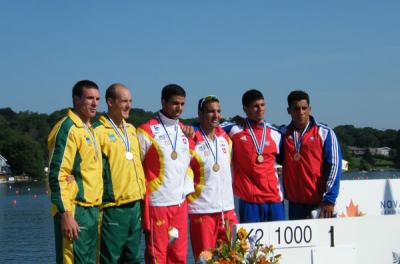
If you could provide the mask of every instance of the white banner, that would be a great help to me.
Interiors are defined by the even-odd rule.
[[[341,181],[339,195],[336,204],[336,210],[339,217],[367,216],[376,215],[383,215],[400,214],[400,179],[378,179],[374,180],[347,180]]]

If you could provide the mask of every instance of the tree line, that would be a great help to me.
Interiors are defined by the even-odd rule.
[[[48,154],[47,151],[47,137],[53,125],[66,114],[67,109],[63,109],[52,113],[50,115],[28,111],[15,112],[10,108],[2,108],[0,111],[0,154],[6,157],[14,175],[18,175],[25,174],[37,179],[44,179],[44,169],[47,165]],[[380,130],[368,127],[364,128],[357,128],[351,125],[341,125],[334,129],[338,137],[341,144],[344,159],[350,161],[350,168],[355,170],[360,169],[372,169],[377,160],[386,160],[390,166],[400,168],[400,130]],[[372,157],[367,154],[362,157],[357,157],[351,154],[348,150],[348,146],[367,147],[381,147],[386,146],[392,149],[389,157]],[[141,109],[133,108],[127,121],[137,126],[136,127],[153,117],[155,113]],[[187,119],[182,121],[187,124],[194,122],[197,118]]]

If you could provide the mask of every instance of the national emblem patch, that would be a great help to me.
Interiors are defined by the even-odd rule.
[[[116,141],[116,138],[114,134],[113,133],[109,133],[108,136],[109,140],[113,142]]]

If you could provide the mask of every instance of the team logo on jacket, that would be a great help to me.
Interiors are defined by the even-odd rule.
[[[313,137],[312,135],[310,138],[311,141],[314,141],[315,139],[314,135]]]
[[[155,135],[161,133],[160,127],[155,125],[156,126],[151,126],[152,133]]]
[[[247,137],[245,135],[241,137],[240,140],[245,141],[247,141]]]
[[[293,137],[290,135],[288,136],[289,140],[293,140]]]
[[[108,136],[109,140],[113,142],[116,141],[115,135],[113,133],[109,133]]]
[[[187,139],[186,138],[182,138],[183,144],[187,144]]]
[[[222,147],[222,150],[225,155],[227,152],[226,148],[224,147]]]
[[[265,146],[270,146],[270,141],[266,140],[265,141]]]
[[[85,138],[88,145],[89,144],[90,145],[92,143],[89,137],[86,136]]]

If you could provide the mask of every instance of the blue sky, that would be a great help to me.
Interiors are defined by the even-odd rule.
[[[114,82],[121,82],[130,87],[133,94],[133,106],[153,111],[159,110],[161,88],[168,83],[178,83],[187,90],[187,105],[183,117],[192,117],[196,115],[196,104],[199,98],[208,94],[216,94],[221,98],[223,115],[227,117],[242,113],[241,96],[248,89],[258,89],[264,93],[267,105],[266,121],[277,124],[290,122],[286,109],[286,96],[293,89],[303,89],[310,93],[313,114],[316,119],[333,127],[342,124],[352,124],[358,127],[368,126],[381,129],[400,129],[399,115],[400,81],[400,1],[270,1],[266,0],[236,1],[173,1],[25,1],[1,0],[0,5],[0,67],[1,85],[0,108],[10,107],[15,111],[29,110],[34,112],[49,113],[71,105],[71,86],[80,79],[90,79],[96,81],[101,89],[102,100],[100,110],[106,110],[103,97],[106,87]]]

